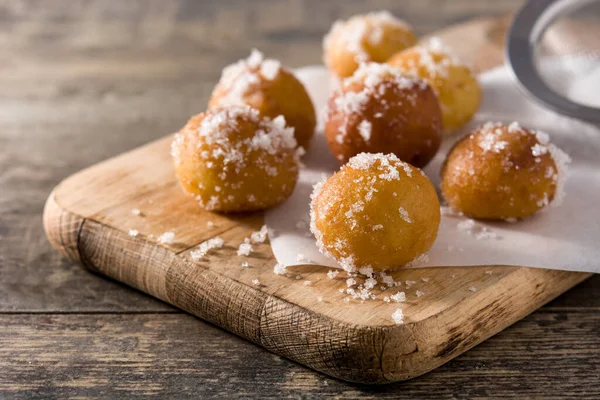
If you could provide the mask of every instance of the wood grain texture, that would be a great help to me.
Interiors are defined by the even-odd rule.
[[[350,384],[333,379],[300,366],[185,314],[135,314],[117,315],[95,314],[65,315],[0,315],[0,371],[0,397],[14,399],[79,397],[84,398],[215,398],[308,399],[312,398],[421,399],[484,399],[495,398],[592,399],[600,397],[600,342],[600,316],[599,312],[560,311],[549,310],[535,313],[443,366],[416,380],[380,386]]]
[[[169,148],[170,136],[93,166],[66,179],[51,194],[46,212],[48,237],[60,237],[59,249],[91,270],[141,290],[289,358],[332,376],[353,382],[384,383],[408,379],[430,371],[510,325],[586,278],[591,274],[514,267],[434,268],[398,271],[390,275],[400,282],[418,282],[412,289],[384,288],[376,301],[345,301],[346,294],[339,292],[346,286],[344,274],[333,280],[327,278],[327,267],[303,266],[292,268],[289,278],[273,274],[274,257],[268,245],[257,245],[249,258],[236,255],[236,248],[264,223],[260,213],[230,216],[205,212],[180,190],[175,180]],[[438,34],[449,46],[459,48],[464,55],[474,52],[470,59],[479,70],[488,69],[493,61],[500,62],[503,42],[493,33],[507,25],[504,20],[485,20]],[[217,235],[225,239],[226,246],[197,261],[190,256],[197,245]],[[381,300],[405,289],[408,299],[402,306],[405,323],[397,326],[390,316],[400,305]],[[166,231],[175,233],[174,243],[162,244],[157,238]],[[79,220],[78,235],[71,235],[72,227],[64,221]],[[478,62],[479,50],[495,55]],[[133,238],[127,232],[133,228],[140,233]],[[464,37],[481,38],[466,43]],[[240,266],[243,261],[251,263],[249,268]],[[415,294],[417,289],[425,293],[422,298]],[[141,215],[132,214],[133,209],[141,210]]]
[[[181,315],[187,329],[163,314],[181,312],[167,304],[111,280],[99,278],[60,256],[48,243],[42,225],[42,208],[51,190],[61,179],[83,168],[181,128],[188,116],[204,107],[221,67],[246,55],[250,47],[257,47],[288,65],[297,66],[320,62],[320,40],[334,18],[377,9],[388,9],[409,20],[421,34],[481,16],[499,15],[516,10],[523,0],[430,0],[403,2],[380,0],[350,1],[343,0],[255,1],[88,0],[0,1],[0,184],[0,313],[11,313],[10,318],[32,318],[9,332],[7,319],[1,319],[2,350],[24,355],[32,337],[23,333],[29,331],[47,334],[40,326],[51,320],[58,334],[45,341],[45,358],[55,360],[47,363],[2,356],[2,398],[116,397],[148,391],[162,398],[232,397],[305,398],[332,396],[339,398],[375,397],[400,398],[596,398],[598,331],[587,329],[589,318],[600,311],[600,276],[592,277],[528,317],[443,366],[417,380],[385,386],[361,387],[329,379],[309,370],[192,317]],[[155,322],[132,324],[132,334],[144,336],[160,323],[166,333],[150,345],[151,363],[139,364],[138,346],[132,345],[110,366],[102,361],[107,349],[125,349],[123,337],[113,334],[138,318],[140,312],[150,313]],[[69,313],[75,321],[84,321],[91,312],[95,322],[88,344],[81,344],[82,332],[59,322],[52,313]],[[200,346],[187,340],[194,334],[207,338]],[[77,358],[62,356],[65,348],[77,353]],[[547,316],[542,326],[530,321]]]

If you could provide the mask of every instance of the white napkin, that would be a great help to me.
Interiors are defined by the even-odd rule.
[[[520,122],[524,126],[545,131],[550,134],[552,141],[572,157],[573,162],[569,169],[570,175],[565,187],[566,195],[562,206],[551,208],[519,222],[477,223],[470,229],[459,229],[458,224],[467,218],[443,215],[437,240],[429,253],[429,266],[512,265],[576,271],[600,272],[600,209],[598,205],[600,198],[600,128],[564,117],[542,108],[521,94],[506,66],[482,74],[479,78],[484,90],[484,101],[479,112],[463,133],[486,121]],[[308,153],[303,160],[306,166],[301,172],[297,187],[290,199],[280,206],[267,212],[266,223],[271,230],[270,235],[271,246],[278,262],[288,266],[311,262],[338,268],[336,261],[319,253],[308,227],[310,195],[314,184],[321,179],[322,174],[329,176],[339,169],[340,165],[329,152],[323,133],[322,111],[329,95],[330,81],[328,71],[322,67],[307,67],[297,70],[297,74],[306,86],[319,112],[319,127]],[[429,178],[439,188],[439,170],[449,148],[461,135],[445,140],[436,158],[424,169]]]

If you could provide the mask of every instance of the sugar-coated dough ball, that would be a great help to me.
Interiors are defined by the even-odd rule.
[[[284,67],[277,60],[264,59],[262,53],[254,49],[249,57],[225,68],[219,82],[215,88],[209,101],[209,108],[237,105],[248,105],[258,110],[262,115],[273,119],[283,114],[288,126],[295,128],[294,135],[299,145],[307,149],[314,132],[316,124],[316,116],[314,106],[304,86],[291,71]]]
[[[542,209],[551,203],[556,206],[563,198],[563,184],[566,177],[566,166],[570,161],[570,157],[549,142],[548,134],[523,128],[516,121],[508,125],[490,122],[485,124],[458,142],[450,152],[442,168],[441,190],[445,199],[453,209],[473,218],[484,219],[512,219],[525,217]]]
[[[353,76],[344,80],[340,88],[330,97],[325,126],[326,136],[330,150],[342,164],[357,154],[364,152],[375,153],[380,152],[393,153],[402,160],[418,167],[423,167],[431,160],[438,150],[442,135],[442,117],[438,101],[432,89],[421,79],[403,75],[393,68],[385,64],[367,63],[360,66]]]
[[[232,107],[212,109],[191,118],[184,128],[176,135],[172,143],[172,153],[177,177],[184,191],[195,197],[201,207],[211,211],[236,212],[259,210],[269,208],[282,202],[291,195],[297,180],[299,166],[297,144],[293,134],[293,128],[286,127],[285,119],[281,116],[273,120],[260,116],[258,111],[249,107],[232,106]]]
[[[437,40],[432,40],[428,44],[411,48],[394,55],[387,63],[407,73],[420,77],[428,82],[439,98],[443,116],[443,122],[445,133],[450,134],[470,120],[479,108],[482,97],[482,90],[472,71],[458,60]]]
[[[311,210],[311,231],[315,235],[320,251],[335,258],[346,271],[353,271],[363,268],[371,268],[375,271],[392,270],[403,266],[420,256],[430,249],[436,239],[440,218],[440,204],[434,187],[422,171],[400,160],[394,155],[362,153],[354,157],[329,179],[316,185],[312,195]]]
[[[394,54],[415,44],[417,39],[410,26],[405,22],[396,18],[388,12],[383,11],[360,15],[356,15],[345,21],[336,21],[324,39],[324,62],[339,78],[350,77],[362,62],[385,62]]]

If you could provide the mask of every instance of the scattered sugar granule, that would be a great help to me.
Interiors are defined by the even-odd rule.
[[[134,229],[129,229],[128,233],[130,237],[131,236],[134,237],[138,236],[139,232],[138,230]]]
[[[348,287],[350,287],[356,285],[356,283],[357,283],[355,279],[351,278],[350,278],[346,280],[346,283]]]
[[[211,228],[215,226],[213,225],[215,225],[213,221],[208,221],[207,223],[207,227]]]
[[[283,275],[287,273],[287,266],[277,263],[275,265],[273,270],[276,275]]]
[[[494,232],[488,228],[477,223],[471,219],[467,219],[458,223],[457,226],[458,230],[466,233],[474,237],[478,240],[493,239],[501,239],[501,237]]]
[[[390,299],[395,301],[396,302],[402,302],[406,301],[406,297],[405,292],[399,292],[394,295],[392,295],[391,294]]]
[[[327,273],[328,278],[330,279],[334,279],[339,273],[339,271],[337,270],[329,270]]]
[[[258,279],[254,279],[253,281],[252,279],[252,284],[259,286],[257,285],[261,285],[260,281]]]
[[[477,290],[477,288],[473,286],[469,287],[469,290],[473,292],[476,292]]]
[[[345,297],[344,300],[344,302],[350,302],[350,298],[349,297]]]
[[[323,300],[323,296],[318,296],[317,299],[318,302],[322,302]]]
[[[252,245],[248,243],[241,243],[237,251],[237,255],[240,256],[249,256],[250,254],[253,250]]]
[[[167,244],[173,243],[175,238],[175,234],[174,233],[169,231],[170,232],[165,232],[158,237],[158,240],[160,243]]]
[[[392,314],[392,318],[396,324],[404,324],[404,318],[403,311],[399,308]]]
[[[427,282],[431,279],[427,277],[423,277],[420,279],[424,282]]]
[[[312,285],[312,282],[308,280],[306,280],[302,283],[306,286],[308,286]]]
[[[370,277],[365,280],[364,287],[366,289],[370,289],[374,288],[377,283],[377,280],[371,277]]]
[[[413,223],[413,221],[410,217],[407,211],[403,207],[399,207],[399,212],[403,220],[408,223]]]
[[[390,298],[389,296],[385,296],[383,299],[383,301],[388,303],[390,302]]]
[[[425,293],[419,290],[416,291],[416,296],[418,297],[422,297]]]
[[[224,244],[224,240],[217,236],[206,241],[200,244],[198,249],[190,252],[191,257],[197,260],[205,256],[210,250],[218,248],[222,248]]]
[[[241,266],[245,268],[249,267],[249,263],[247,261],[243,261],[242,263],[241,261]]]
[[[142,214],[140,209],[139,209],[136,208],[131,210],[131,213],[136,216],[141,216]]]
[[[343,288],[341,288],[337,290],[341,293],[345,293],[345,289]]]
[[[372,129],[372,125],[368,120],[364,120],[359,124],[358,129],[360,135],[361,135],[365,142],[367,142],[370,140]]]
[[[429,263],[429,256],[425,253],[423,253],[408,263],[407,262],[406,267],[417,267],[425,265]]]
[[[406,283],[405,284],[407,288],[409,288],[413,285],[417,283],[416,281],[408,280],[404,282]]]
[[[377,224],[377,225],[372,226],[372,231],[376,231],[384,228],[385,227],[381,224]]]
[[[266,240],[268,236],[268,228],[266,225],[262,225],[261,229],[258,231],[252,233],[250,237],[251,242],[254,243],[264,243]]]
[[[386,275],[382,276],[382,278],[383,283],[384,283],[389,287],[390,287],[394,286],[394,282],[395,284],[393,277],[389,275]]]
[[[359,273],[365,276],[371,277],[373,274],[373,268],[371,267],[361,267],[363,268],[359,268],[358,271]]]
[[[493,273],[493,271],[489,270],[485,272],[487,275],[492,275]]]
[[[304,254],[301,253],[297,255],[296,259],[298,262],[305,263],[312,263],[312,260],[308,259]]]
[[[261,66],[260,72],[263,77],[268,80],[272,80],[276,78],[279,73],[281,66],[280,62],[276,60],[264,60]]]
[[[295,278],[296,280],[300,280],[301,278],[301,276],[300,275],[296,275]]]

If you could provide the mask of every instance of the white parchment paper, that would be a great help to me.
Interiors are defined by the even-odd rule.
[[[600,128],[558,115],[541,107],[521,94],[506,67],[501,67],[479,76],[484,92],[484,100],[480,110],[474,119],[462,132],[489,120],[507,122],[518,121],[524,126],[545,131],[550,134],[552,141],[572,157],[570,176],[565,187],[566,196],[562,206],[549,209],[517,223],[478,223],[469,231],[456,227],[465,217],[443,215],[437,240],[430,251],[427,266],[511,265],[600,273]],[[333,267],[339,266],[335,261],[320,254],[309,231],[309,203],[313,185],[318,182],[323,174],[331,175],[341,166],[329,152],[323,133],[323,112],[332,84],[328,71],[323,67],[307,67],[297,70],[297,75],[303,81],[312,97],[319,114],[318,130],[310,148],[303,161],[307,167],[301,172],[298,184],[291,198],[266,214],[266,224],[274,231],[270,233],[271,246],[278,262],[287,265],[306,264],[306,260]],[[448,150],[460,134],[445,141],[436,157],[424,170],[438,188],[439,186],[439,170]],[[489,238],[477,239],[477,233],[487,229]],[[599,96],[598,88],[590,88]]]

